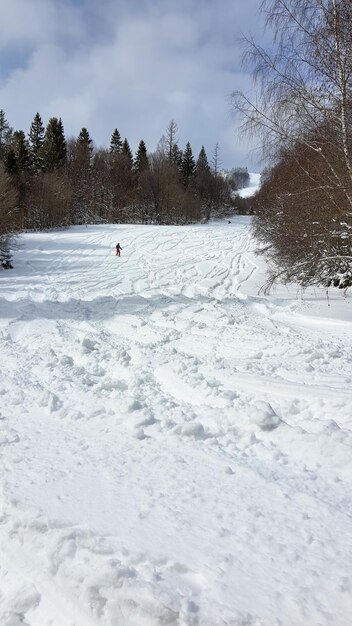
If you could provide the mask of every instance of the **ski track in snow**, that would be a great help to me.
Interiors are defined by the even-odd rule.
[[[0,273],[0,332],[2,363],[0,378],[0,457],[2,505],[0,515],[0,625],[7,626],[350,626],[352,611],[352,300],[339,293],[332,294],[329,308],[321,290],[306,292],[302,299],[296,288],[281,288],[268,298],[257,295],[266,271],[249,231],[249,217],[185,227],[131,226],[120,225],[76,227],[66,231],[23,235],[15,259],[15,270]],[[121,258],[114,257],[114,246],[119,239],[123,248]]]

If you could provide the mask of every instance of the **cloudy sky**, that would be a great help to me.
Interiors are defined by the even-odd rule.
[[[247,89],[250,84],[249,76],[241,69],[239,37],[241,32],[250,33],[260,40],[263,35],[263,22],[258,11],[260,0],[0,0],[0,103],[13,127],[27,131],[35,113],[39,111],[45,124],[50,116],[62,116],[67,136],[77,135],[81,127],[86,126],[97,145],[108,145],[112,131],[117,127],[123,137],[127,137],[134,152],[141,137],[146,141],[148,149],[153,150],[170,120],[174,118],[178,122],[180,146],[189,140],[196,155],[204,142],[209,158],[216,142],[220,144],[223,167],[245,165],[253,169],[257,163],[247,144],[236,132],[236,123],[230,112],[229,95],[234,89]]]

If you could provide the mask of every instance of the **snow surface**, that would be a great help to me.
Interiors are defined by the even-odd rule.
[[[183,227],[133,226],[106,226],[76,227],[64,232],[24,234],[14,260],[15,270],[0,273],[0,325],[1,347],[0,400],[0,480],[2,495],[0,518],[0,625],[5,626],[350,626],[352,611],[352,299],[333,292],[329,308],[323,290],[300,294],[296,288],[281,288],[268,298],[257,294],[266,270],[262,258],[255,255],[247,216],[210,224]],[[122,258],[114,257],[115,242],[122,243]]]
[[[258,191],[260,184],[260,178],[261,174],[259,173],[251,173],[249,174],[250,178],[250,183],[248,187],[241,189],[238,191],[238,195],[243,198],[247,198],[252,196]]]

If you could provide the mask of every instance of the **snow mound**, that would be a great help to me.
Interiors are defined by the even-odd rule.
[[[281,421],[279,417],[275,412],[270,404],[266,402],[261,401],[256,403],[256,405],[250,407],[250,416],[252,421],[259,426],[261,430],[266,431],[270,431],[276,429],[280,425]]]

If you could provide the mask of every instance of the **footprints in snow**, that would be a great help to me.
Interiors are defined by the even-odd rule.
[[[8,421],[4,415],[0,412],[0,447],[16,443],[20,441],[19,435],[15,429],[9,426]]]
[[[0,446],[8,445],[19,442],[20,439],[18,433],[12,428],[7,426],[3,426],[1,421],[0,423]]]
[[[39,514],[33,518],[14,504],[7,504],[7,513],[0,520],[1,536],[12,536],[11,543],[18,547],[18,558],[14,561],[8,557],[10,570],[0,563],[0,618],[2,626],[30,626],[32,619],[55,618],[47,609],[58,611],[62,620],[66,623],[88,624],[92,626],[97,620],[111,624],[130,619],[133,625],[148,623],[198,625],[200,608],[197,602],[198,574],[182,563],[160,556],[131,552],[120,545],[117,537],[104,537],[82,527],[66,527],[47,520]],[[25,576],[30,572],[33,583],[25,583]],[[178,587],[177,597],[173,592],[176,578]],[[7,554],[8,542],[4,547],[3,555]],[[190,598],[190,588],[194,592]]]

